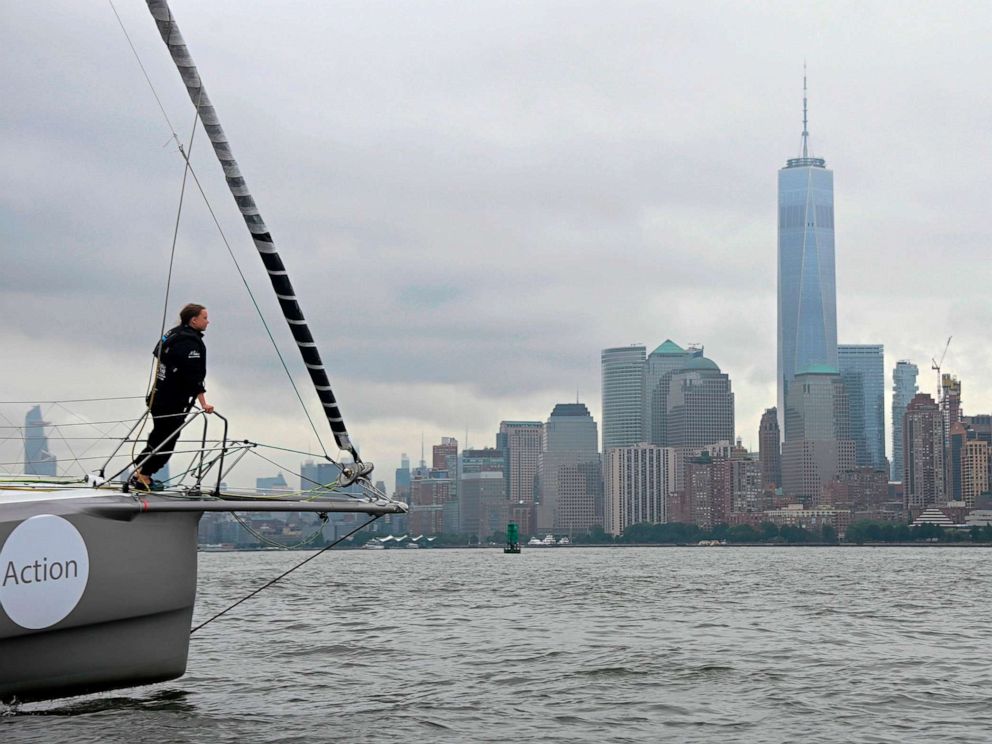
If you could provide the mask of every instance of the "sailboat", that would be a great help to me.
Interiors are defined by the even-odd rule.
[[[185,427],[203,424],[202,439],[188,481],[161,493],[128,493],[121,486],[111,460],[81,480],[30,475],[0,481],[0,702],[41,700],[165,681],[185,674],[197,580],[197,523],[207,512],[311,512],[321,515],[346,512],[378,516],[405,512],[407,507],[375,491],[369,480],[373,465],[362,460],[347,431],[311,332],[280,256],[253,199],[166,0],[147,0],[147,5],[179,71],[272,284],[293,339],[299,349],[339,449],[349,456],[336,483],[298,500],[247,498],[225,491],[222,479],[247,443],[229,440],[227,420],[218,414],[195,413]],[[355,483],[365,488],[362,497],[335,498],[335,491]],[[207,427],[219,428],[221,433],[208,440]],[[141,420],[118,445],[131,440]]]

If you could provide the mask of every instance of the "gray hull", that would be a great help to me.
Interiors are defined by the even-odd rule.
[[[175,679],[185,673],[196,584],[196,529],[200,513],[194,512],[140,514],[129,521],[72,513],[79,504],[52,502],[30,512],[60,515],[77,529],[88,549],[89,567],[85,590],[73,610],[62,620],[47,628],[35,629],[21,627],[0,610],[0,700],[39,700]],[[7,509],[0,510],[0,546],[23,519],[7,515]]]
[[[403,512],[406,506],[392,502],[233,500],[202,500],[163,495],[131,496],[109,490],[85,488],[0,487],[0,702],[41,700],[158,682],[182,676],[186,668],[197,575],[197,524],[204,511],[356,512],[374,515]]]

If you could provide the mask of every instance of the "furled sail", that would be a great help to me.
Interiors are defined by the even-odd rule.
[[[242,214],[270,280],[286,321],[299,349],[323,408],[338,447],[350,453],[355,461],[357,468],[344,468],[348,480],[371,473],[371,463],[363,463],[349,436],[319,353],[284,265],[232,153],[229,143],[201,80],[197,69],[166,0],[146,0],[150,11],[176,65],[224,172],[228,186]]]

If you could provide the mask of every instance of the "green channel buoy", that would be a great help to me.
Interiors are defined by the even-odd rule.
[[[519,542],[519,531],[517,523],[510,522],[507,526],[506,533],[507,542],[504,551],[505,554],[514,553],[521,553],[521,548]]]

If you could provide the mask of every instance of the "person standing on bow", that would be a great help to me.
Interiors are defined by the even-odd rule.
[[[213,413],[214,407],[205,400],[206,348],[202,338],[209,323],[208,310],[202,305],[190,302],[180,310],[180,324],[167,332],[153,350],[153,355],[158,359],[155,383],[146,401],[153,420],[153,426],[144,449],[135,461],[137,466],[127,486],[138,491],[161,490],[161,485],[150,478],[169,461],[188,413],[195,398],[205,413]]]

